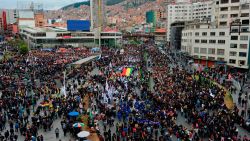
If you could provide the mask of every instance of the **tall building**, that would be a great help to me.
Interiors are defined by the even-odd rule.
[[[212,12],[211,14],[212,8],[212,1],[199,2],[195,3],[191,3],[190,1],[186,0],[180,0],[176,2],[178,3],[169,3],[167,6],[167,39],[168,43],[170,41],[171,25],[173,23],[179,21],[188,21],[192,20],[197,19],[201,20],[205,18],[211,18]]]
[[[182,32],[182,41],[181,50],[186,52],[195,59],[196,62],[201,64],[205,66],[211,66],[219,64],[224,64],[235,67],[240,68],[249,69],[250,63],[250,22],[249,24],[250,16],[250,2],[246,0],[215,0],[214,5],[215,16],[214,21],[205,20],[201,22],[193,21],[186,25]]]
[[[7,22],[6,15],[6,11],[2,11],[2,18],[3,30],[6,31],[7,29]]]
[[[2,15],[0,13],[0,32],[4,31],[3,30]]]
[[[91,0],[91,5],[90,3],[91,9],[91,17],[92,23],[90,24],[94,27],[91,27],[94,29],[99,28],[103,29],[103,28],[105,25],[105,4],[104,0]]]
[[[2,14],[4,10],[6,16],[6,20],[7,24],[13,24],[17,22],[17,10],[9,9],[0,9],[1,14]]]

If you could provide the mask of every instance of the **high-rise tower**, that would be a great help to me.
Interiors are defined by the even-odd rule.
[[[105,4],[104,0],[92,0],[90,1],[91,13],[91,23],[92,29],[100,28],[102,29],[105,24]]]

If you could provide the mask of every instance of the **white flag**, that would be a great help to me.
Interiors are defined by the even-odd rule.
[[[108,91],[109,89],[108,83],[106,79],[106,81],[105,90]]]

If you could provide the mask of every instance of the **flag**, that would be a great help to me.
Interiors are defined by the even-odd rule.
[[[143,80],[143,72],[141,68],[139,70],[139,76],[140,80]]]
[[[110,62],[109,67],[111,70],[112,66],[112,63]]]
[[[133,68],[123,68],[121,76],[130,76],[132,74]]]
[[[91,108],[89,110],[89,115],[90,119],[93,119],[93,116]]]
[[[109,89],[108,83],[106,79],[106,81],[105,90],[108,91]]]

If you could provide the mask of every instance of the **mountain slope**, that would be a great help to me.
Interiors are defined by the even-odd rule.
[[[70,8],[78,8],[82,5],[85,5],[90,6],[90,1],[87,1],[83,2],[79,2],[68,5],[61,8],[62,10],[66,10]]]
[[[107,0],[106,5],[110,6],[113,5],[118,4],[126,0]]]
[[[147,3],[145,2],[156,1],[154,0],[139,0],[141,1],[133,0],[106,0],[106,5],[109,6],[115,5],[123,2],[126,2],[126,6],[129,6],[129,8],[136,7],[137,7],[142,4]],[[85,5],[90,6],[90,1],[87,1],[83,2],[79,2],[68,5],[61,8],[61,9],[66,10],[69,8],[78,8],[82,5]]]

